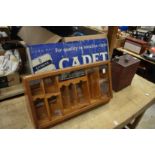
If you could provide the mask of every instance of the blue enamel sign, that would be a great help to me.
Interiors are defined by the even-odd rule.
[[[89,40],[81,41],[69,42],[45,44],[33,45],[28,46],[29,52],[29,57],[31,64],[33,73],[49,70],[60,69],[84,64],[93,63],[99,61],[104,61],[108,60],[108,45],[107,40],[108,39],[105,38],[101,39]]]

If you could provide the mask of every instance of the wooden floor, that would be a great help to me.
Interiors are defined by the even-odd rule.
[[[101,106],[83,114],[55,126],[52,128],[121,128],[135,117],[141,113],[149,107],[154,103],[155,103],[155,84],[152,83],[142,78],[137,75],[135,75],[132,85],[116,93],[114,91],[113,98],[109,103],[105,105]],[[0,128],[33,128],[33,126],[30,120],[28,112],[27,112],[25,100],[24,96],[1,102],[0,105]]]

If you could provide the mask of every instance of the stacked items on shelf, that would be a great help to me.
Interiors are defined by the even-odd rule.
[[[9,39],[6,38],[2,40],[0,38],[0,100],[4,100],[8,98],[13,97],[17,95],[23,94],[24,91],[21,82],[22,75],[27,73],[28,67],[26,66],[28,66],[26,62],[27,58],[25,45],[20,41],[16,40],[12,40],[11,37],[7,38]],[[11,34],[9,31],[9,33],[9,37]]]
[[[0,53],[0,88],[2,88],[12,86],[20,83],[20,77],[19,73],[23,72],[24,71],[25,55],[25,49],[21,43],[17,41],[6,41],[2,43],[1,44],[1,48],[2,46]]]
[[[12,51],[10,50],[6,51],[3,56],[2,54],[0,57],[0,88],[11,86],[15,84],[18,84],[20,82],[18,73],[17,72],[19,69],[19,65],[21,60],[19,54],[17,50]]]

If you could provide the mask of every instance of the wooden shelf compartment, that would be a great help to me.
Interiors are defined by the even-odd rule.
[[[57,76],[55,77],[48,77],[43,79],[44,83],[45,93],[57,93],[59,91],[58,82],[58,77]]]
[[[100,78],[99,75],[99,68],[95,67],[97,68],[92,68],[88,70],[87,71],[88,81],[90,90],[91,98],[92,99],[100,98],[101,96],[100,90],[99,79]]]
[[[61,98],[61,96],[59,95],[55,96],[52,96],[48,98],[46,98],[46,100],[48,103],[50,109],[50,113],[52,117],[53,120],[53,117],[60,116],[64,115],[63,114],[63,109],[61,101],[62,103]]]
[[[50,122],[54,122],[60,120],[58,119],[63,119],[64,115],[64,111],[62,109],[60,105],[59,107],[58,101],[55,101],[58,99],[50,98],[47,100],[46,101],[48,108],[48,112],[47,110],[47,106],[46,109],[46,117],[42,118],[38,120],[37,119],[37,124],[35,124],[39,127],[37,128],[42,128],[42,125],[45,124],[49,124]]]
[[[31,93],[33,97],[36,96],[38,97],[43,95],[44,93],[44,89],[43,80],[33,80],[31,81],[30,82],[30,87]]]
[[[41,120],[50,120],[51,118],[52,117],[48,116],[48,112],[45,104],[45,99],[36,99],[33,103],[35,107],[37,119],[40,121]]]
[[[60,91],[62,95],[63,104],[66,113],[73,110],[77,108],[80,108],[89,104],[90,102],[90,96],[89,92],[88,81],[87,76],[83,76],[85,77],[81,77],[64,81],[60,82],[59,87],[60,87]]]
[[[80,104],[85,103],[90,103],[90,94],[89,90],[88,81],[81,81],[80,83],[76,84],[76,88],[78,97],[78,103],[82,103]]]
[[[50,96],[41,99],[37,99],[33,102],[35,107],[37,118],[39,122],[44,122],[56,119],[57,118],[58,118],[63,115],[63,110],[61,104],[61,99],[60,94],[56,96],[51,95],[53,96],[49,97]]]
[[[58,115],[58,116],[63,113],[62,110],[60,99],[57,98],[60,98],[60,93],[57,82],[57,77],[49,77],[41,80],[36,80],[31,82],[30,87],[31,92],[33,101],[34,101],[34,105],[36,110],[36,114],[39,121],[43,122],[45,121],[49,121],[51,120]],[[58,105],[60,105],[59,107],[58,109]]]
[[[99,72],[99,78],[100,78],[99,82],[100,88],[101,96],[106,96],[104,95],[110,96],[110,92],[109,94],[110,90],[110,86],[109,77],[108,73],[111,71],[108,70],[108,66],[106,65],[102,66],[101,65]]]
[[[100,80],[100,84],[101,92],[102,96],[106,96],[104,95],[110,96],[109,91],[109,85],[107,80]]]

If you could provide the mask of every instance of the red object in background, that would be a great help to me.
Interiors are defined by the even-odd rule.
[[[148,43],[142,40],[131,37],[127,37],[125,40],[124,44],[124,48],[133,52],[137,54],[143,54],[148,47]]]
[[[155,53],[155,47],[152,47],[151,50],[151,52]]]
[[[139,65],[140,61],[139,59],[135,59],[135,58],[131,56],[126,54],[127,55],[123,55],[119,57],[117,61],[113,60],[112,63],[112,82],[113,90],[117,92],[117,91],[121,90],[126,87],[130,85],[131,85],[132,80],[134,76]]]

